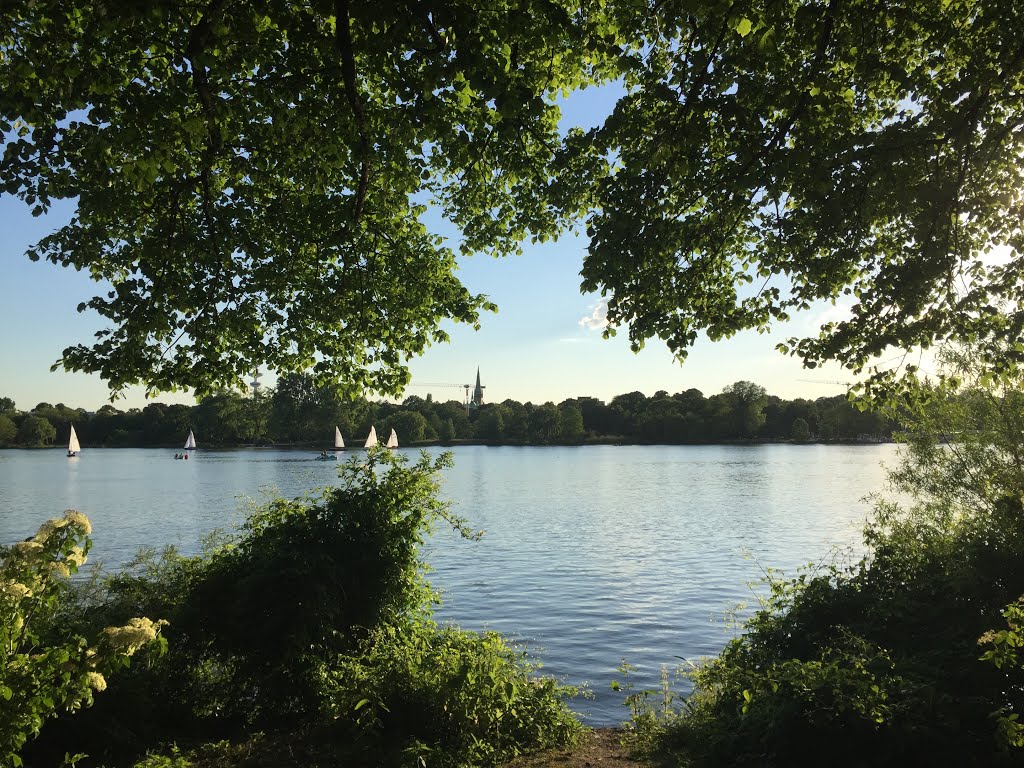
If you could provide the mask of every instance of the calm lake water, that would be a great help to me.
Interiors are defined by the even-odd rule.
[[[847,446],[747,446],[458,447],[443,492],[472,527],[487,531],[481,542],[469,542],[441,529],[427,548],[433,583],[444,591],[439,618],[473,629],[495,629],[525,644],[547,672],[573,684],[587,683],[594,697],[573,704],[594,725],[614,724],[628,717],[621,696],[609,688],[622,659],[637,667],[636,682],[642,686],[655,685],[661,665],[717,653],[736,630],[725,619],[738,604],[755,602],[762,566],[793,572],[800,566],[832,556],[835,547],[856,547],[868,508],[862,497],[884,489],[884,463],[894,463],[897,450],[893,445]],[[198,451],[189,462],[173,461],[173,450],[85,450],[80,458],[68,461],[61,451],[0,451],[0,542],[9,543],[33,534],[41,521],[73,506],[90,516],[94,526],[92,559],[116,568],[143,546],[177,545],[185,552],[195,552],[202,534],[239,523],[247,502],[273,490],[291,498],[337,482],[334,463],[315,461],[313,453],[270,450]]]

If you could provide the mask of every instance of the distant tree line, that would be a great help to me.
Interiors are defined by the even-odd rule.
[[[833,441],[890,439],[895,424],[878,413],[860,410],[843,396],[788,400],[768,395],[763,387],[741,380],[708,397],[696,388],[673,394],[661,390],[649,397],[638,391],[619,395],[607,403],[594,397],[571,398],[558,403],[522,403],[509,399],[468,411],[462,402],[410,396],[400,403],[345,399],[328,387],[318,387],[305,374],[280,377],[276,388],[254,396],[221,390],[193,406],[154,403],[122,411],[109,404],[94,412],[41,402],[29,411],[19,411],[11,398],[0,398],[0,446],[30,447],[65,444],[72,424],[84,446],[129,447],[171,446],[181,444],[191,428],[204,446],[291,444],[329,447],[337,424],[349,445],[361,444],[373,424],[382,436],[394,427],[404,444],[432,441],[444,443],[467,440],[513,444],[572,444],[591,442],[694,444],[756,440]]]

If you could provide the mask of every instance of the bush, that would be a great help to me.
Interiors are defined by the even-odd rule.
[[[772,580],[770,596],[720,656],[701,666],[693,675],[695,690],[680,713],[653,727],[659,751],[684,751],[701,765],[799,765],[826,759],[834,766],[933,765],[1020,765],[1022,740],[1016,717],[1024,707],[1024,672],[1015,661],[1019,613],[1017,600],[1024,592],[1024,480],[1017,457],[1023,454],[1019,392],[1010,380],[969,380],[969,359],[957,358],[958,374],[905,400],[913,416],[902,463],[890,473],[894,489],[912,500],[908,508],[880,500],[865,535],[870,554],[850,568],[834,565],[787,580]]]
[[[203,743],[231,740],[211,765],[263,764],[249,754],[304,753],[306,765],[349,758],[373,762],[397,743],[426,743],[446,711],[460,737],[442,736],[454,765],[468,753],[502,755],[571,736],[575,726],[562,701],[563,691],[550,682],[530,681],[528,667],[496,637],[439,629],[428,620],[435,597],[428,584],[418,550],[435,524],[444,520],[467,536],[473,535],[437,496],[437,474],[451,461],[447,455],[432,462],[426,455],[410,466],[403,455],[380,449],[343,466],[343,484],[309,500],[275,500],[250,516],[237,534],[211,542],[200,555],[185,558],[173,550],[143,553],[130,568],[93,586],[84,585],[64,611],[65,621],[86,628],[142,609],[169,618],[167,655],[150,655],[114,684],[103,701],[86,715],[45,730],[38,755],[56,757],[56,744],[93,738],[85,750],[111,764],[129,764],[165,744],[177,743],[187,750],[178,759],[188,762]],[[483,666],[503,682],[501,690],[465,682],[455,671]],[[423,702],[423,720],[394,720],[383,707],[398,713],[404,696]],[[369,725],[371,715],[392,725],[383,730]],[[400,681],[394,670],[401,668],[412,677]],[[158,753],[145,758],[155,765],[162,759]],[[515,724],[531,715],[537,722]]]
[[[5,765],[22,765],[20,751],[29,737],[39,732],[45,721],[63,712],[71,712],[92,705],[94,693],[107,689],[107,676],[124,665],[136,651],[157,641],[162,622],[155,623],[145,618],[133,618],[123,626],[106,626],[92,644],[66,626],[54,632],[52,623],[61,597],[68,588],[68,579],[85,562],[91,543],[87,535],[92,531],[88,518],[75,510],[68,510],[63,517],[45,522],[34,536],[0,552],[0,761]]]
[[[432,622],[423,622],[402,632],[390,626],[376,630],[364,643],[359,653],[344,657],[327,675],[325,698],[328,713],[339,719],[359,742],[369,744],[388,762],[416,765],[421,758],[430,766],[491,765],[539,748],[574,743],[583,729],[561,701],[575,690],[559,687],[554,680],[534,677],[523,653],[515,651],[496,633],[479,634],[452,628],[438,629]]]

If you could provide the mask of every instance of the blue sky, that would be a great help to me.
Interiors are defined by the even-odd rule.
[[[451,343],[434,347],[411,363],[413,385],[406,394],[462,399],[461,389],[418,386],[425,383],[471,384],[479,365],[488,400],[555,401],[586,395],[610,400],[614,395],[637,390],[649,395],[662,388],[672,393],[694,387],[709,395],[740,379],[755,381],[780,397],[815,397],[843,392],[843,386],[821,382],[850,380],[839,367],[804,370],[798,361],[775,352],[774,345],[789,336],[812,334],[824,319],[838,317],[843,309],[821,304],[765,336],[750,331],[720,343],[699,342],[683,365],[675,362],[663,343],[651,340],[639,354],[631,352],[624,327],[614,339],[602,340],[600,329],[580,322],[592,316],[601,297],[579,293],[580,273],[587,243],[584,236],[569,236],[545,244],[527,245],[523,256],[500,259],[478,256],[460,259],[460,278],[471,292],[487,294],[499,307],[499,314],[484,314],[480,332],[464,326],[450,326]],[[104,322],[94,312],[77,313],[76,306],[92,297],[101,286],[82,273],[45,263],[32,263],[23,255],[27,247],[66,221],[73,211],[70,204],[57,204],[46,217],[32,218],[26,205],[9,196],[0,196],[0,381],[0,396],[12,397],[24,411],[43,401],[95,410],[110,398],[100,377],[49,371],[66,346],[88,342]],[[588,126],[601,121],[619,94],[616,88],[584,90],[562,103],[564,124]],[[145,405],[144,390],[136,387],[114,404],[122,408]],[[194,402],[182,393],[157,397],[164,402]]]

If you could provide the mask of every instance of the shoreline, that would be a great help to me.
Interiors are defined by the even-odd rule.
[[[426,448],[430,447],[455,448],[463,446],[553,448],[571,448],[597,446],[635,447],[713,447],[717,446],[754,447],[765,445],[821,446],[856,445],[866,446],[888,444],[897,444],[897,440],[889,438],[875,438],[801,441],[764,439],[685,443],[681,442],[640,442],[611,437],[573,442],[532,443],[524,441],[493,441],[478,439],[468,439],[445,442],[436,440],[412,442],[398,447],[403,448]],[[364,451],[363,447],[347,447],[343,449],[327,448],[314,444],[294,443],[244,444],[218,444],[210,443],[194,450],[201,454],[204,450],[271,450],[319,453],[325,450],[330,454],[336,450],[343,454]],[[172,450],[180,452],[184,450],[177,444],[152,445],[83,446],[82,450]],[[35,451],[67,451],[66,445],[0,447],[0,450]]]

